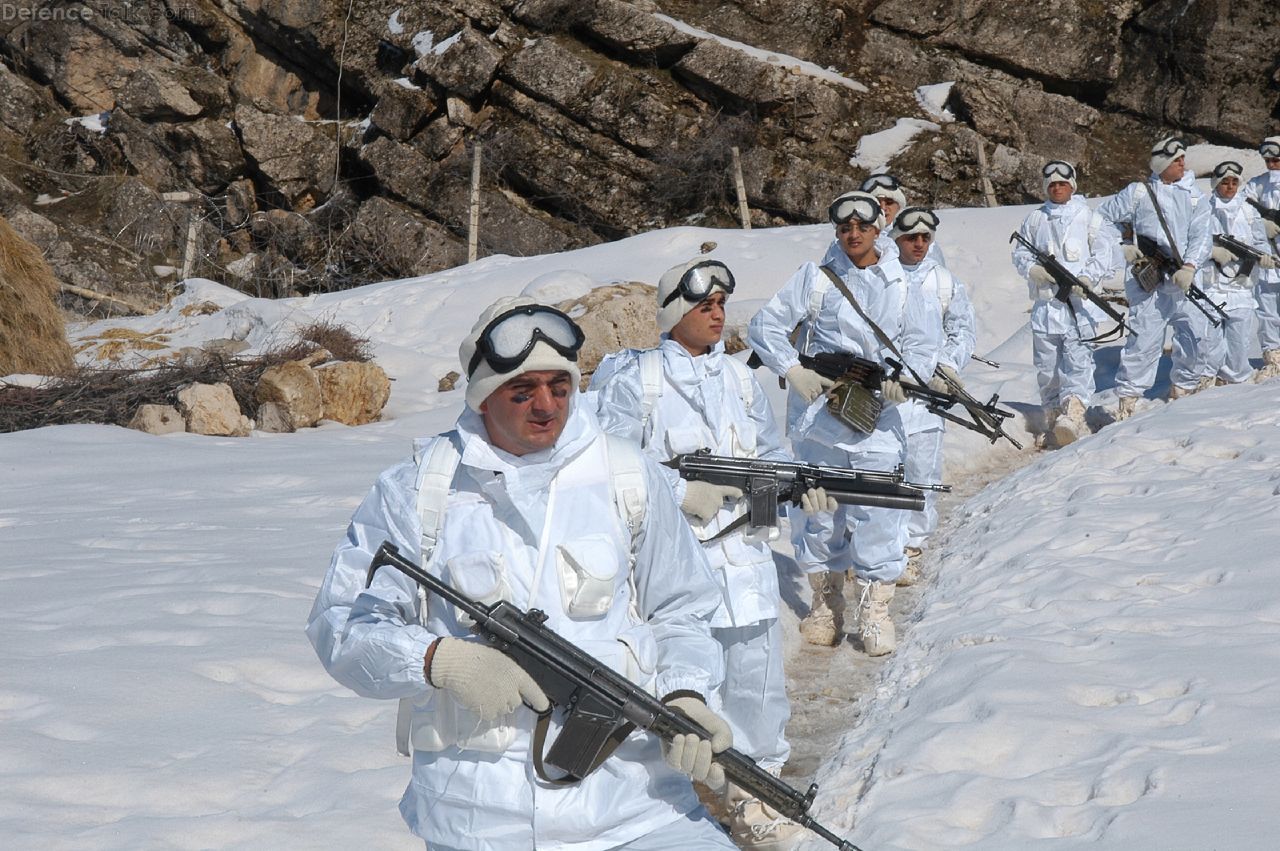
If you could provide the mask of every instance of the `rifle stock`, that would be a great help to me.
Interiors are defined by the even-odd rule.
[[[710,739],[706,730],[545,626],[546,614],[538,609],[523,610],[504,600],[490,606],[474,600],[402,556],[392,543],[384,542],[373,556],[366,578],[366,588],[371,585],[379,568],[390,566],[465,613],[474,623],[473,630],[523,668],[540,685],[556,712],[565,713],[561,734],[546,755],[545,763],[566,772],[566,778],[552,782],[578,782],[608,757],[607,742],[624,738],[636,727],[670,742],[678,735],[691,734]],[[821,836],[842,851],[862,851],[817,822],[807,813],[818,791],[815,783],[803,794],[758,766],[751,758],[731,748],[714,755],[728,779],[786,817]],[[544,757],[535,751],[535,765],[540,769]],[[574,741],[586,733],[588,741]]]

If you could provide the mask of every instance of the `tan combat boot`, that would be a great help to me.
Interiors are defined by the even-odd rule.
[[[896,636],[894,626],[889,616],[888,606],[894,595],[895,588],[894,584],[858,579],[857,584],[860,595],[858,614],[859,626],[859,635],[863,643],[864,651],[870,656],[879,656],[891,653],[896,648]]]
[[[1219,386],[1215,377],[1209,376],[1207,377],[1203,377],[1199,380],[1195,392],[1200,392],[1211,388],[1215,386]]]
[[[1137,397],[1127,396],[1120,396],[1118,400],[1118,406],[1115,415],[1115,421],[1119,422],[1127,419],[1132,416],[1136,409]]]
[[[727,813],[727,828],[731,838],[739,849],[753,849],[757,851],[789,851],[805,832],[803,827],[781,815],[735,784],[729,783],[725,791],[724,806]]]
[[[815,574],[809,574],[809,581],[813,591],[813,601],[810,613],[799,623],[802,636],[807,643],[820,646],[836,646],[842,639],[845,601],[843,596],[844,576],[842,572],[823,571]]]
[[[1255,382],[1260,382],[1276,376],[1280,375],[1280,349],[1270,349],[1262,352],[1262,357],[1263,365],[1257,372],[1255,376]]]
[[[1058,446],[1062,447],[1068,445],[1081,437],[1090,433],[1086,420],[1086,409],[1080,399],[1073,396],[1068,398],[1062,406],[1061,413],[1055,420],[1053,427],[1053,434]]]
[[[921,566],[923,551],[920,547],[908,545],[903,549],[907,559],[907,564],[902,573],[895,582],[897,587],[907,587],[917,584],[922,577]]]

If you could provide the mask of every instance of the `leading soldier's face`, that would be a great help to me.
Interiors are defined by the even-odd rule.
[[[1230,200],[1234,198],[1239,188],[1239,179],[1233,176],[1229,176],[1222,179],[1218,184],[1215,191],[1224,200]]]
[[[867,224],[854,219],[836,226],[837,239],[845,253],[854,264],[860,268],[874,263],[877,258],[874,248],[875,242],[880,232],[878,228],[871,224]]]
[[[1072,198],[1073,191],[1070,183],[1066,181],[1053,181],[1048,186],[1048,197],[1051,202],[1057,204],[1064,204]]]
[[[566,425],[572,397],[576,389],[569,373],[562,370],[543,370],[523,373],[504,383],[481,403],[480,410],[491,444],[513,455],[519,456],[549,448],[554,445]]]

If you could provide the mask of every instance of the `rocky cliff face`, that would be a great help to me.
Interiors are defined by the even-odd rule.
[[[816,221],[831,197],[865,177],[871,157],[858,155],[859,140],[909,118],[922,130],[888,164],[912,189],[912,200],[951,205],[982,204],[977,148],[983,145],[996,195],[1004,203],[1037,199],[1040,163],[1057,156],[1081,163],[1084,192],[1107,193],[1142,171],[1149,142],[1170,129],[1220,143],[1249,145],[1280,128],[1280,72],[1275,43],[1280,7],[1272,0],[1068,0],[1022,5],[985,0],[146,0],[52,4],[23,0],[0,16],[0,212],[42,249],[62,280],[82,287],[154,300],[185,270],[269,297],[433,271],[465,261],[472,152],[482,146],[480,254],[557,251],[673,223],[735,225],[729,152],[739,147],[755,225]],[[918,87],[952,82],[945,105],[956,120],[947,123],[915,95]]]

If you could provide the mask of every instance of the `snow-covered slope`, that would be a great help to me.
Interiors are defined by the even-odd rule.
[[[456,346],[486,301],[529,288],[555,300],[615,280],[649,280],[711,243],[740,279],[730,315],[739,324],[803,261],[822,254],[829,226],[744,232],[680,227],[557,256],[489,259],[440,274],[306,299],[267,303],[202,283],[163,315],[102,322],[74,330],[79,343],[124,326],[174,349],[226,336],[262,346],[315,317],[347,322],[373,339],[378,358],[395,379],[386,421],[354,430],[333,424],[295,434],[222,439],[77,425],[0,436],[0,575],[7,612],[0,622],[0,834],[11,848],[415,848],[394,808],[410,769],[393,749],[394,707],[358,698],[327,678],[301,632],[313,594],[348,515],[380,469],[408,453],[411,438],[448,428],[461,404],[461,392],[437,393],[437,378],[456,367]],[[1275,703],[1277,613],[1271,592],[1277,384],[1220,390],[1153,410],[1037,462],[968,504],[935,589],[858,727],[824,770],[820,815],[837,823],[857,817],[853,837],[868,850],[896,847],[1024,848],[1063,834],[1118,847],[1213,847],[1191,822],[1220,827],[1218,847],[1266,847],[1229,830],[1262,829],[1277,757],[1268,704]],[[1007,238],[1027,209],[944,210],[940,242],[979,306],[979,352],[1003,363],[999,370],[973,363],[966,375],[977,396],[996,392],[1017,411],[1034,405],[1024,287],[1008,263]],[[1001,450],[953,429],[946,448],[954,476],[989,464]],[[227,308],[207,315],[190,308],[203,300]],[[1109,386],[1110,350],[1098,377]]]

